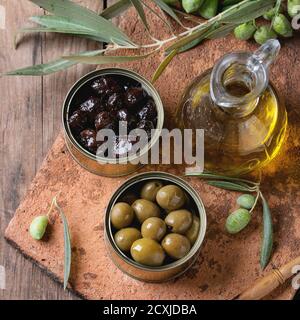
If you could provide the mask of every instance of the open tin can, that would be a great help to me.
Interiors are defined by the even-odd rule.
[[[107,207],[105,215],[105,239],[108,251],[112,260],[119,269],[135,279],[147,282],[163,282],[179,276],[189,269],[196,260],[199,255],[201,246],[203,242],[206,231],[206,214],[204,206],[201,199],[198,194],[186,181],[171,174],[160,172],[148,172],[134,176],[121,185],[113,195]],[[149,181],[150,180],[159,180],[165,184],[175,184],[184,190],[184,191],[193,202],[193,207],[200,220],[200,226],[197,239],[187,255],[180,259],[159,267],[149,267],[138,263],[118,248],[114,240],[113,229],[110,219],[111,211],[113,207],[127,192],[137,188],[140,185]]]
[[[117,68],[108,68],[91,72],[76,82],[69,92],[64,102],[62,113],[62,120],[67,148],[76,162],[80,164],[82,167],[91,172],[98,175],[114,177],[127,175],[137,170],[141,165],[138,160],[141,159],[147,154],[154,144],[158,142],[164,122],[164,113],[162,101],[158,93],[151,83],[139,74],[129,70]],[[112,159],[102,158],[91,153],[83,148],[76,140],[72,134],[68,121],[71,112],[70,110],[73,102],[80,97],[80,91],[84,92],[84,88],[92,81],[100,77],[107,75],[126,76],[140,83],[142,87],[154,100],[157,110],[157,124],[155,132],[151,139],[138,155],[131,155],[127,157],[116,159]]]

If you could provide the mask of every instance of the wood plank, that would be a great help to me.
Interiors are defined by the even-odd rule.
[[[1,116],[0,121],[1,135],[0,139],[1,151],[0,165],[1,179],[0,208],[0,234],[4,235],[4,231],[37,171],[45,155],[59,131],[61,121],[60,116],[62,102],[67,91],[74,81],[92,68],[85,66],[79,66],[58,74],[46,77],[13,77],[0,79],[1,97]],[[0,72],[11,70],[25,66],[49,61],[64,53],[92,50],[98,46],[93,42],[88,42],[82,39],[75,39],[71,37],[41,35],[27,36],[16,52],[13,48],[13,38],[17,29],[25,25],[29,16],[43,14],[42,10],[27,1],[11,0],[0,0],[0,4],[6,9],[6,29],[0,29]],[[0,290],[0,299],[76,299],[73,295],[64,292],[61,287],[52,281],[36,266],[26,260],[7,244],[1,235],[0,244],[0,265],[5,265],[7,290]],[[78,2],[94,10],[103,10],[103,1],[85,0]]]

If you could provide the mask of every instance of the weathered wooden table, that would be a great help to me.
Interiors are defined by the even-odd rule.
[[[82,65],[72,68],[67,71],[45,77],[22,77],[0,78],[1,110],[0,125],[1,135],[0,140],[1,156],[0,161],[1,183],[0,210],[0,264],[6,268],[6,290],[0,290],[0,299],[78,299],[65,291],[58,285],[41,272],[39,268],[32,264],[6,243],[3,237],[4,231],[20,202],[46,154],[60,130],[61,124],[61,107],[65,96],[68,90],[77,78],[94,68]],[[14,50],[14,36],[17,30],[26,24],[28,17],[43,14],[43,11],[26,0],[0,0],[0,6],[6,17],[4,29],[0,24],[0,73],[6,71],[29,65],[36,64],[52,60],[60,55],[95,49],[95,43],[63,36],[42,34],[23,38],[18,50]],[[106,1],[82,0],[77,2],[94,10],[101,11]]]

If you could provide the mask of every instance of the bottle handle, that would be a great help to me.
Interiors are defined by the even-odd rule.
[[[253,69],[257,69],[255,67],[255,65],[258,69],[259,65],[263,65],[266,70],[268,70],[269,66],[275,61],[278,55],[281,48],[280,42],[278,40],[274,39],[270,39],[257,50],[254,53],[249,59],[249,64],[252,65]]]

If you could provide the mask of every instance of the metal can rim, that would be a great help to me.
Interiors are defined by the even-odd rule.
[[[119,257],[134,267],[144,271],[157,272],[167,271],[184,264],[196,255],[202,244],[205,236],[207,225],[207,220],[206,211],[202,200],[195,189],[188,184],[184,179],[169,173],[158,171],[154,171],[150,172],[146,172],[135,175],[124,182],[114,193],[110,200],[105,212],[104,221],[105,236],[115,252]],[[136,183],[139,178],[144,178],[144,180],[160,179],[175,183],[181,186],[193,199],[199,211],[200,223],[200,228],[198,238],[188,254],[184,257],[167,265],[158,267],[151,267],[142,265],[137,263],[132,259],[128,258],[116,245],[112,234],[110,220],[110,213],[111,209],[116,202],[121,193],[125,191]]]
[[[142,157],[149,152],[150,149],[156,144],[159,139],[163,127],[164,119],[164,110],[162,101],[159,94],[154,86],[145,78],[136,72],[128,69],[122,68],[104,68],[102,69],[95,70],[86,74],[75,82],[68,92],[64,101],[62,111],[62,123],[65,134],[66,134],[75,148],[89,158],[103,164],[125,164],[131,161],[134,161]],[[83,148],[76,140],[71,132],[70,128],[67,121],[70,105],[75,95],[85,84],[93,79],[98,77],[102,75],[107,75],[111,74],[127,76],[139,82],[143,85],[150,90],[151,95],[156,103],[157,112],[158,114],[157,126],[155,130],[155,134],[148,143],[142,150],[139,155],[134,155],[127,157],[116,159],[110,159],[98,157]]]

